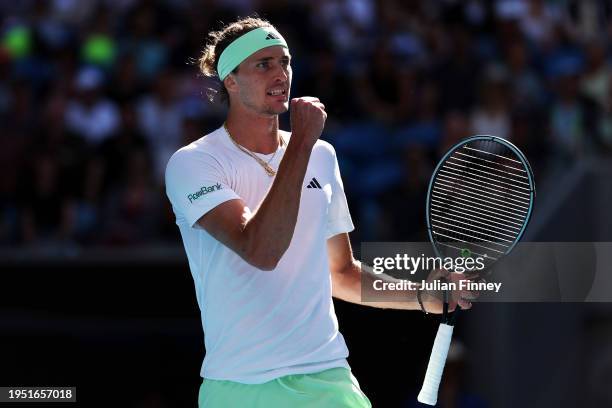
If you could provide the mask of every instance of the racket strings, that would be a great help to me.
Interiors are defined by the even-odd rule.
[[[531,203],[531,186],[527,170],[512,150],[500,143],[486,140],[479,140],[462,146],[450,155],[440,167],[431,189],[430,224],[434,238],[450,252],[458,253],[467,248],[475,255],[488,258],[492,261],[509,251],[516,241],[528,216]]]
[[[435,211],[444,214],[448,211],[456,218],[464,219],[495,228],[505,231],[508,229],[516,230],[517,233],[520,232],[520,225],[505,224],[502,219],[500,223],[492,217],[481,216],[478,213],[466,208],[460,206],[456,206],[450,209],[445,203],[432,199],[431,208]]]
[[[495,219],[503,223],[509,223],[517,226],[521,226],[520,218],[510,216],[497,212],[492,208],[488,208],[486,205],[460,197],[453,193],[448,194],[440,191],[442,189],[435,186],[436,190],[434,190],[432,197],[437,200],[438,200],[444,204],[448,204],[448,201],[454,201],[457,206],[462,206],[468,209],[470,214],[475,213],[491,219]]]
[[[479,194],[482,192],[482,186],[480,186],[476,183],[470,181],[458,175],[455,178],[453,173],[448,173],[445,169],[441,169],[438,176],[441,182],[445,181],[453,183],[457,182],[457,178],[463,182],[466,189],[470,191],[475,192]],[[505,197],[505,193],[486,187],[485,188],[491,191],[486,191],[493,200],[498,201],[504,202],[504,199],[509,200],[515,203],[515,207],[523,209],[528,209],[524,205],[523,201],[510,197]]]
[[[476,178],[481,181],[483,180],[487,181],[493,185],[497,185],[501,187],[512,188],[516,189],[517,194],[529,195],[529,187],[514,184],[505,180],[512,180],[503,176],[504,180],[500,180],[501,176],[475,168],[475,166],[452,162],[453,157],[452,156],[446,164],[452,168],[460,172],[465,172],[471,176]]]
[[[479,193],[470,192],[465,186],[462,191],[454,191],[456,186],[445,184],[441,182],[437,186],[441,190],[448,193],[453,194],[468,200],[473,200],[477,202],[473,204],[483,204],[488,206],[493,210],[499,211],[505,214],[510,218],[516,218],[520,219],[518,216],[524,215],[528,210],[518,210],[512,207],[512,204],[497,200],[493,201],[494,199],[490,197],[482,198]]]

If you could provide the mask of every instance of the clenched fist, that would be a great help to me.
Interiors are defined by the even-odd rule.
[[[327,116],[324,105],[320,102],[318,98],[312,97],[302,97],[291,99],[291,125],[292,139],[303,143],[307,146],[311,148],[316,142],[321,135],[324,127]]]

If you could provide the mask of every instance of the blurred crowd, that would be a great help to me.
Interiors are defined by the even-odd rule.
[[[538,172],[554,163],[565,165],[591,155],[608,155],[612,147],[612,42],[612,2],[604,0],[464,0],[410,1],[388,0],[202,0],[25,0],[1,3],[0,46],[0,246],[131,246],[155,243],[179,243],[174,218],[164,193],[163,174],[168,157],[177,149],[223,124],[225,106],[207,103],[207,92],[219,84],[198,74],[196,63],[209,31],[254,12],[274,23],[290,44],[294,74],[292,95],[316,95],[326,104],[329,115],[324,135],[337,149],[353,217],[357,226],[354,240],[416,240],[424,237],[424,206],[427,183],[437,159],[450,145],[471,134],[492,134],[507,138],[522,148]],[[289,129],[288,115],[282,116],[283,127]]]

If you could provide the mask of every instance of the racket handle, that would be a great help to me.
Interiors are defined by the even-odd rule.
[[[452,337],[454,326],[441,323],[438,330],[433,346],[424,380],[422,388],[417,398],[419,402],[429,405],[435,405],[437,401],[439,387],[448,353]]]

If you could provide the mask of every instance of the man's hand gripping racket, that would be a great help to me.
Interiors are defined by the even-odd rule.
[[[523,235],[531,216],[535,195],[535,187],[532,170],[525,156],[510,142],[495,136],[472,136],[458,143],[447,152],[435,169],[430,182],[427,198],[426,215],[429,236],[438,257],[483,257],[485,270],[488,274],[492,265],[510,252]],[[423,385],[417,401],[430,405],[435,405],[457,315],[462,308],[458,305],[452,315],[448,316],[448,299],[445,292],[443,315],[431,353]]]

